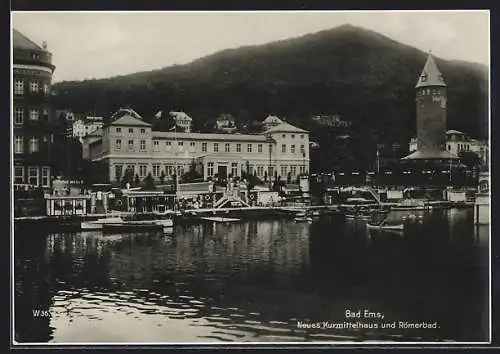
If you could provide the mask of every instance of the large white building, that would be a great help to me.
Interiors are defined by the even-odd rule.
[[[156,179],[161,178],[162,174],[166,177],[172,176],[177,168],[180,177],[193,166],[207,179],[217,176],[222,178],[240,176],[244,173],[253,174],[262,179],[269,175],[275,178],[295,180],[300,174],[309,173],[309,135],[307,131],[283,122],[259,134],[213,134],[169,131],[165,132],[153,131],[151,125],[136,117],[126,114],[83,139],[83,159],[105,162],[108,172],[105,177],[110,183],[121,179],[126,169],[130,169],[142,179],[150,173]]]
[[[483,164],[488,164],[488,146],[486,142],[471,138],[466,134],[462,132],[455,130],[447,130],[446,133],[446,150],[454,155],[458,156],[462,152],[473,152],[477,154],[480,158]],[[410,142],[409,147],[410,153],[411,153],[417,150],[417,138],[413,137]]]

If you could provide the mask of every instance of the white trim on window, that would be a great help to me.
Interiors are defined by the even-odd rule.
[[[24,93],[24,80],[22,79],[17,79],[15,80],[14,93],[16,95],[23,95]]]
[[[22,107],[15,107],[14,116],[14,124],[23,124],[24,122],[24,108]]]
[[[29,151],[30,153],[34,153],[39,151],[39,139],[36,137],[31,137],[29,143]]]
[[[38,81],[31,81],[30,84],[30,92],[34,93],[38,93],[40,89],[40,85]]]
[[[24,182],[24,166],[14,166],[14,183],[19,184],[23,184]],[[21,173],[18,173],[19,172]]]
[[[50,175],[51,175],[49,166],[42,166],[42,186],[46,187],[50,186]]]
[[[24,152],[24,140],[23,136],[17,135],[19,136],[15,136],[15,153],[19,154]]]
[[[30,120],[34,120],[35,121],[39,120],[39,113],[38,109],[31,109],[30,112]]]
[[[39,182],[39,174],[38,167],[36,166],[30,166],[28,169],[28,184],[36,186],[38,186]]]

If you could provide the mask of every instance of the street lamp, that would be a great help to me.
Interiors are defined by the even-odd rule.
[[[271,167],[272,159],[272,146],[277,142],[269,135],[267,135],[266,138],[266,142],[268,143],[269,157],[268,171],[269,185],[269,190],[271,190],[272,186],[271,178],[272,174],[272,170],[271,172],[272,166]]]

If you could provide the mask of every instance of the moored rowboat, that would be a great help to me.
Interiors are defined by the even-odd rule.
[[[383,230],[400,231],[404,230],[404,225],[402,224],[383,224],[383,223],[378,225],[374,224],[367,223],[367,227],[368,229]]]

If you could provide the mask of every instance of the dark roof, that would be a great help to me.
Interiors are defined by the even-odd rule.
[[[432,86],[437,86],[446,87],[443,77],[437,66],[433,57],[431,54],[429,54],[423,70],[416,85],[416,88]]]
[[[12,35],[12,44],[13,48],[20,49],[39,50],[43,50],[42,47],[41,47],[27,37],[17,30],[13,28]]]

